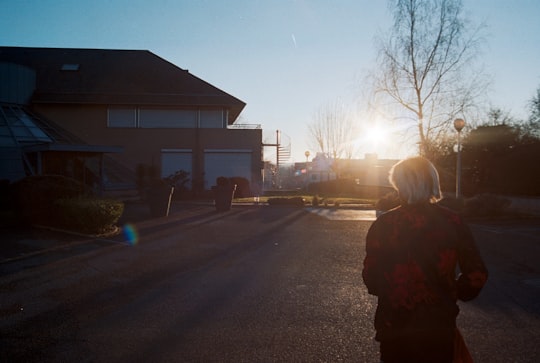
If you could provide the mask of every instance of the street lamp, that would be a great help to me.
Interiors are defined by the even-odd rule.
[[[309,151],[305,151],[306,161],[307,164],[308,160],[308,159],[310,155],[310,152]]]
[[[462,130],[466,124],[464,119],[458,118],[454,120],[454,127],[458,133],[457,154],[456,180],[456,197],[458,200],[461,196],[461,139],[460,135]]]

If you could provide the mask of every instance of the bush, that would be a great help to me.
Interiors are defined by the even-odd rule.
[[[318,182],[310,183],[307,187],[306,191],[310,194],[312,194],[342,196],[347,196],[361,198],[368,198],[373,199],[382,197],[389,192],[393,190],[393,188],[389,186],[369,185],[358,185],[355,179],[347,178],[339,179]]]
[[[229,179],[227,177],[221,176],[217,178],[216,179],[216,185],[219,186],[225,186],[229,185]]]
[[[58,175],[44,175],[42,176],[30,176],[16,182],[11,185],[13,196],[14,209],[19,217],[22,223],[48,225],[53,222],[58,212],[55,208],[54,202],[59,199],[72,198],[76,198],[91,195],[90,191],[81,183],[74,179]]]
[[[52,226],[82,233],[99,234],[110,232],[114,230],[116,225],[124,210],[124,203],[119,201],[105,199],[83,198],[74,198],[70,199],[59,199],[55,201],[54,205],[59,214],[59,218],[53,222]]]
[[[253,194],[250,187],[250,183],[247,178],[243,177],[231,177],[229,179],[232,184],[236,184],[237,188],[236,187],[235,197],[240,198],[244,198],[253,196]]]

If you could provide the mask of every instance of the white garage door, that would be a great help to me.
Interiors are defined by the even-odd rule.
[[[183,170],[189,173],[189,178],[192,178],[192,149],[162,149],[161,154],[161,177],[164,178],[173,174],[178,171]],[[191,183],[188,182],[185,187],[189,187]]]
[[[244,177],[251,183],[252,170],[251,169],[251,158],[252,160],[251,150],[207,150],[205,152],[205,188],[209,189],[216,184],[216,179],[221,176],[228,177]]]

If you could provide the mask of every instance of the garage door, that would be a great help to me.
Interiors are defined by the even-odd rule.
[[[164,178],[173,174],[178,171],[183,170],[189,173],[189,178],[192,178],[192,149],[162,149],[161,154],[161,177]],[[191,183],[188,182],[185,186],[189,188]]]
[[[216,184],[216,179],[221,176],[228,177],[244,177],[251,183],[252,170],[251,169],[251,161],[252,157],[251,150],[207,150],[205,152],[205,188],[209,189]]]

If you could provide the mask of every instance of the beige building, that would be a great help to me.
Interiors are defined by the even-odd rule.
[[[155,170],[162,178],[182,169],[190,173],[190,188],[209,190],[218,176],[246,178],[252,185],[260,185],[262,164],[262,130],[259,126],[234,125],[245,103],[152,53],[144,50],[119,50],[0,47],[0,131],[0,146],[3,156],[0,161],[0,179],[16,180],[30,174],[60,173],[85,179],[86,184],[95,183],[103,190],[135,186],[137,170]]]

